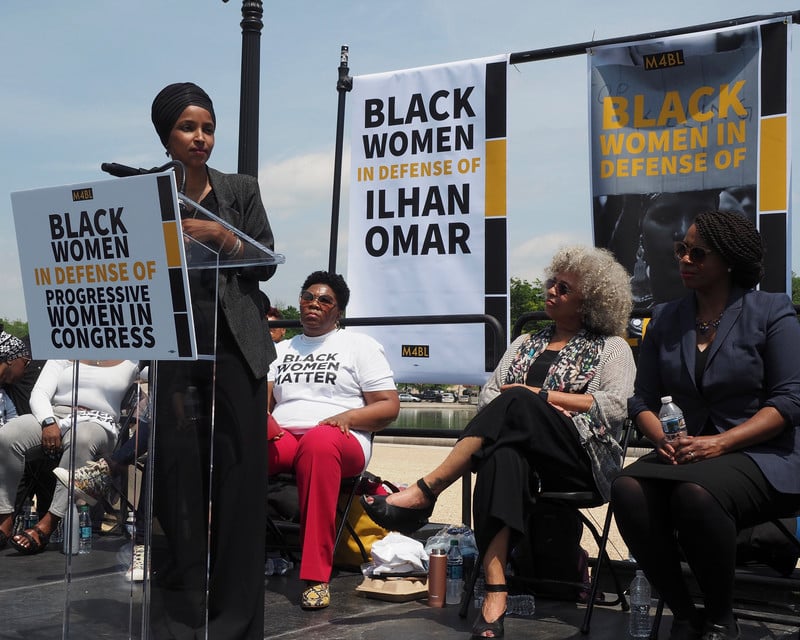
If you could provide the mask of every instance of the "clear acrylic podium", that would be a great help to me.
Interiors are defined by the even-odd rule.
[[[188,305],[185,315],[191,351],[175,352],[175,358],[153,360],[145,352],[138,357],[149,366],[148,405],[135,399],[130,404],[138,412],[130,423],[150,426],[146,449],[136,451],[140,469],[131,464],[128,500],[137,505],[138,518],[128,520],[129,537],[118,532],[94,537],[94,548],[89,555],[63,554],[60,542],[37,555],[0,557],[0,579],[14,586],[0,591],[0,609],[12,615],[15,629],[25,628],[26,638],[121,638],[208,637],[209,571],[217,541],[210,514],[215,513],[214,488],[225,480],[218,470],[241,453],[232,450],[225,435],[226,425],[218,426],[228,404],[218,391],[225,388],[225,370],[230,371],[232,340],[220,303],[225,287],[237,287],[241,296],[259,298],[259,285],[273,265],[283,263],[284,258],[178,192],[172,174],[163,201],[181,202],[181,215],[214,220],[236,236],[236,251],[220,251],[185,235],[172,285],[175,309]],[[125,570],[132,562],[135,542],[145,545],[143,581],[126,581]],[[72,531],[73,496],[62,528],[68,537]],[[85,460],[71,460],[70,483],[75,469],[85,464]],[[161,238],[162,228],[153,226],[153,242]],[[57,357],[80,359],[86,354],[65,354]],[[116,358],[138,359],[129,350]],[[103,359],[115,359],[115,354],[106,348]],[[31,227],[27,238],[38,233]],[[257,426],[266,434],[266,423]],[[183,291],[188,282],[189,297]],[[225,544],[241,544],[235,539]]]
[[[211,620],[208,606],[210,566],[220,545],[247,545],[246,513],[230,513],[214,500],[227,480],[225,471],[250,452],[243,442],[235,440],[229,397],[235,394],[229,375],[236,375],[238,349],[227,323],[221,321],[222,307],[219,299],[222,286],[258,289],[259,276],[266,276],[266,268],[281,262],[282,258],[229,225],[241,244],[240,253],[232,257],[188,238],[186,264],[188,272],[198,356],[195,361],[162,361],[155,364],[150,384],[155,391],[153,402],[155,420],[148,464],[145,469],[146,521],[145,541],[146,563],[154,568],[153,578],[142,582],[141,638],[184,637],[209,637],[210,624],[230,624],[229,620]],[[211,513],[219,517],[241,519],[242,540],[217,540]],[[222,223],[220,219],[188,200],[197,211]],[[265,433],[265,423],[255,427]]]

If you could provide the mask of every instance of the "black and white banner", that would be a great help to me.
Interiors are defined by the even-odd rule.
[[[490,314],[507,330],[508,286],[506,221],[506,55],[354,78],[351,105],[351,165],[348,280],[353,295],[347,313],[352,317]],[[492,334],[481,324],[424,325],[360,328],[382,342],[398,381],[411,382],[482,384],[492,369]]]

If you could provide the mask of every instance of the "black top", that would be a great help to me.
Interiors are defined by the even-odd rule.
[[[545,350],[534,360],[529,369],[526,377],[525,384],[531,386],[541,387],[551,366],[555,361],[559,352],[558,350]]]

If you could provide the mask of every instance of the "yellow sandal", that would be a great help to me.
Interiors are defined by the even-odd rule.
[[[313,610],[325,608],[330,605],[330,592],[328,583],[319,583],[310,586],[303,591],[301,595],[301,608],[309,610]]]

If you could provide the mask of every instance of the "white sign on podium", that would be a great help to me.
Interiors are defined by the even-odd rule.
[[[174,173],[168,172],[11,193],[33,357],[40,359],[194,359],[197,355],[187,277]]]

